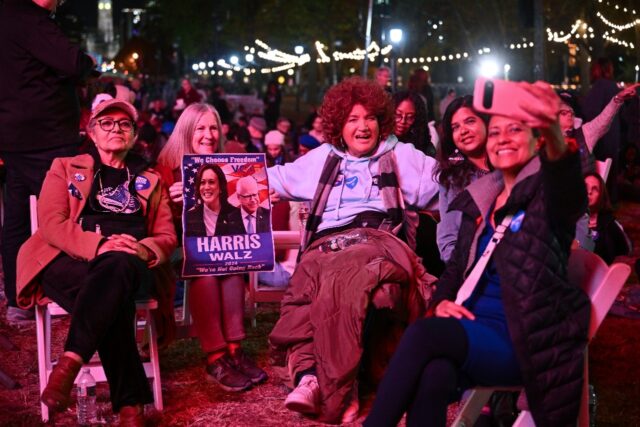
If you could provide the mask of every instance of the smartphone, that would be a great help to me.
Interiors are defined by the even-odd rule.
[[[527,121],[536,120],[532,116],[522,109],[522,105],[532,104],[538,102],[534,96],[522,88],[515,82],[496,79],[489,79],[480,77],[476,80],[474,88],[473,99],[474,108],[478,111],[492,115],[498,115],[516,118],[517,120]]]

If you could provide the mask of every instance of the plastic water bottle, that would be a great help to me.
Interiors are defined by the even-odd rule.
[[[591,384],[589,384],[589,423],[590,427],[596,427],[596,414],[598,402],[597,401],[597,397],[594,386]]]
[[[96,382],[90,372],[90,368],[83,368],[82,373],[78,381],[77,390],[77,412],[78,424],[82,426],[88,426],[96,422],[97,415],[96,396]]]
[[[339,251],[362,242],[367,242],[367,236],[363,232],[357,231],[353,231],[345,234],[339,235],[322,243],[319,247],[319,250],[324,253],[333,252]]]

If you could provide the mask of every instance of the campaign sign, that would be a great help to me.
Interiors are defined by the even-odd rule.
[[[210,155],[187,155],[183,157],[182,171],[183,193],[183,248],[184,254],[183,277],[231,274],[258,271],[272,271],[275,264],[268,182],[264,154],[214,154]]]

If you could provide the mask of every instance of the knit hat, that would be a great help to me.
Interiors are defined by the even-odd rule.
[[[265,140],[264,142],[265,146],[274,145],[283,146],[284,144],[284,135],[280,132],[276,130],[272,130],[265,135]]]
[[[248,125],[263,133],[267,130],[267,126],[265,121],[263,117],[255,116],[251,118]]]
[[[315,138],[309,134],[305,134],[301,136],[299,140],[299,144],[311,150],[321,145],[319,141]]]

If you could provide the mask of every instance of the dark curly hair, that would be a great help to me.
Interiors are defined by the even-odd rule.
[[[375,82],[362,79],[361,77],[351,77],[330,88],[326,93],[319,113],[323,122],[323,132],[327,142],[342,150],[346,149],[342,141],[342,131],[348,116],[355,105],[359,104],[376,117],[380,131],[381,140],[387,137],[394,131],[394,108],[390,96]]]
[[[462,189],[470,183],[471,177],[478,169],[472,162],[465,160],[460,163],[456,162],[451,162],[450,159],[456,149],[453,139],[453,133],[451,125],[452,118],[455,113],[462,108],[468,108],[484,122],[487,127],[489,120],[489,116],[485,114],[477,112],[473,106],[473,97],[469,95],[465,96],[459,97],[452,101],[447,108],[443,116],[442,124],[443,138],[439,145],[436,156],[437,166],[434,171],[434,175],[440,184],[448,190],[453,187]]]
[[[218,181],[220,206],[223,211],[231,207],[230,203],[228,201],[228,195],[227,180],[225,175],[221,168],[216,164],[203,164],[198,170],[196,174],[194,186],[196,193],[196,203],[201,205],[202,201],[200,193],[200,186],[204,172],[207,170],[212,170],[216,174]]]
[[[415,119],[413,123],[406,133],[402,136],[396,134],[401,141],[405,143],[411,143],[419,150],[427,155],[434,156],[435,150],[431,142],[431,138],[428,127],[428,120],[426,104],[423,98],[417,92],[405,91],[399,91],[393,97],[394,105],[396,109],[405,100],[409,101],[414,105],[415,111]]]

